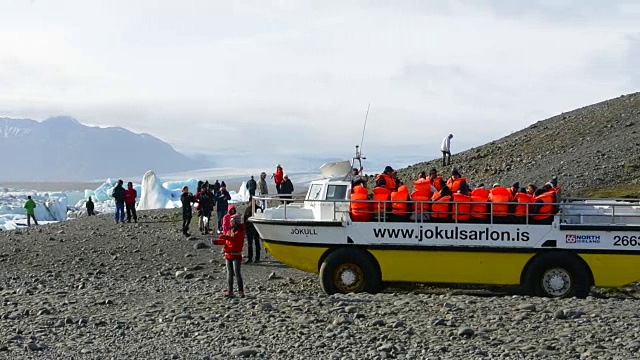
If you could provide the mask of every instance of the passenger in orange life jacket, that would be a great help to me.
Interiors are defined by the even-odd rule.
[[[452,211],[453,199],[452,194],[449,188],[445,184],[442,189],[433,194],[431,208],[431,218],[435,221],[445,221],[450,219]]]
[[[531,212],[533,220],[536,223],[550,224],[553,220],[554,211],[552,203],[554,198],[554,194],[543,189],[538,189],[535,194],[535,204]]]
[[[534,196],[529,194],[525,188],[520,188],[518,192],[515,195],[516,204],[515,206],[514,213],[515,219],[517,223],[526,223],[527,217],[531,215],[534,202],[535,202]]]
[[[442,177],[443,176],[439,176],[437,170],[434,168],[432,168],[429,173],[429,177],[430,183],[433,188],[433,192],[440,191],[445,185],[446,187],[446,183]]]
[[[446,184],[453,194],[454,193],[469,194],[470,190],[465,178],[461,177],[460,173],[457,169],[453,169],[451,175]]]
[[[515,182],[512,186],[510,190],[511,190],[512,195],[515,199],[516,194],[518,193],[520,188],[519,183],[520,182]]]
[[[376,179],[376,183],[375,187],[380,187],[388,189],[390,191],[394,191],[396,188],[396,184],[394,179],[393,178],[394,169],[390,166],[386,166],[383,173],[378,175]]]
[[[393,171],[392,176],[393,179],[395,183],[395,188],[398,189],[403,183],[398,177],[398,175],[396,171]]]

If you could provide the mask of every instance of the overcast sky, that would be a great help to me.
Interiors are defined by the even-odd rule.
[[[368,155],[387,153],[399,158],[432,158],[439,155],[440,140],[449,132],[456,134],[451,144],[454,152],[480,145],[559,113],[640,89],[640,3],[636,1],[551,0],[527,1],[263,1],[55,0],[1,0],[0,23],[0,116],[27,117],[39,120],[55,115],[70,115],[87,124],[122,127],[155,135],[184,152],[221,153],[237,147],[276,162],[287,153],[350,156],[353,145],[360,142],[367,103],[371,104],[364,146]]]

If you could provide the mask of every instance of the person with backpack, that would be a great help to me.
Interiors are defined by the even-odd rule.
[[[125,203],[126,209],[127,223],[130,223],[132,218],[136,224],[137,222],[137,216],[135,206],[137,195],[137,191],[133,187],[133,183],[128,181],[128,187],[125,191]]]
[[[210,228],[209,224],[213,209],[215,205],[215,199],[214,194],[210,191],[207,183],[203,184],[201,192],[196,195],[196,200],[198,201],[200,214],[199,221],[199,228],[202,235],[210,233]]]
[[[221,184],[220,190],[214,194],[217,212],[217,221],[218,233],[222,233],[223,228],[222,227],[222,221],[224,216],[228,211],[228,205],[229,205],[228,201],[232,199],[224,184]]]
[[[218,240],[212,240],[212,245],[224,245],[223,251],[226,260],[227,276],[227,283],[228,287],[224,295],[226,297],[233,297],[233,278],[235,274],[238,286],[238,291],[240,298],[245,296],[241,271],[241,264],[244,239],[244,228],[237,217],[232,217],[230,221],[230,227],[229,231],[221,235]]]
[[[125,200],[125,190],[123,187],[123,180],[118,180],[117,186],[113,189],[112,196],[114,198],[116,207],[115,220],[116,224],[120,222],[124,224],[125,212],[124,214]]]

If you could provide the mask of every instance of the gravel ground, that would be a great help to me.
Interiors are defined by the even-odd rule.
[[[247,298],[223,299],[225,276],[221,247],[197,249],[200,242],[207,242],[204,236],[183,237],[179,230],[178,210],[141,211],[139,224],[116,225],[110,216],[84,218],[27,230],[0,233],[0,358],[111,359],[225,359],[242,356],[264,359],[515,359],[541,358],[552,359],[640,359],[640,312],[635,295],[638,289],[630,286],[627,293],[599,291],[589,298],[557,300],[506,295],[476,296],[488,293],[425,287],[397,287],[378,295],[360,294],[326,296],[320,289],[316,276],[286,268],[269,257],[261,264],[243,266]]]

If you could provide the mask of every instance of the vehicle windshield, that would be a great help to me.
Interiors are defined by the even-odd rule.
[[[327,190],[327,194],[326,199],[329,200],[344,200],[346,199],[347,189],[347,185],[329,185]]]
[[[322,184],[312,184],[310,188],[307,196],[307,200],[320,200],[321,198],[320,193],[321,195],[322,189]]]

